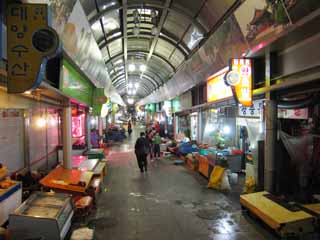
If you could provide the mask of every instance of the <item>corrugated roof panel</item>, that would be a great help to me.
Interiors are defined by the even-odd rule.
[[[175,35],[176,37],[181,38],[189,24],[190,24],[190,20],[182,15],[174,13],[175,12],[169,12],[165,22],[164,24],[164,28],[168,31]]]

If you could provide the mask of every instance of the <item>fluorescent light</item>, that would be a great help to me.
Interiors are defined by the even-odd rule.
[[[118,25],[113,21],[111,21],[105,20],[108,21],[105,25],[104,23],[105,28],[109,30],[113,30],[118,28]]]
[[[134,99],[130,98],[127,100],[128,104],[133,104],[134,103]]]
[[[139,66],[141,67],[139,68],[141,72],[147,71],[146,70],[146,65],[143,64]]]
[[[90,122],[91,122],[92,126],[93,125],[97,122],[96,121],[93,117]]]
[[[133,87],[133,83],[131,82],[129,82],[128,85],[129,88],[132,88]]]
[[[123,63],[123,61],[124,60],[120,59],[114,62],[116,63],[113,64],[117,65]]]
[[[138,88],[139,87],[139,83],[137,82],[134,84],[135,88]]]
[[[94,31],[102,30],[101,29],[100,21],[97,21],[91,26]]]
[[[134,64],[129,64],[128,69],[130,69],[128,70],[132,72],[135,71],[136,68]]]

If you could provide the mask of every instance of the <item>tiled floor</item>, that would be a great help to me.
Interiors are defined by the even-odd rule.
[[[98,199],[98,208],[89,223],[95,227],[96,239],[101,240],[183,240],[229,240],[250,239],[254,240],[275,239],[272,235],[262,227],[251,219],[242,215],[238,201],[233,197],[206,188],[207,181],[203,177],[183,166],[175,166],[171,160],[162,159],[158,161],[150,162],[149,172],[143,174],[139,171],[133,151],[133,145],[137,132],[123,144],[113,147],[109,152],[108,174],[105,179],[105,188]]]

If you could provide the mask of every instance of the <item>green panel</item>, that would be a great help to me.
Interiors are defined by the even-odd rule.
[[[91,82],[90,82],[83,77],[74,68],[73,66],[64,59],[63,62],[63,67],[62,71],[63,75],[62,79],[60,83],[60,90],[70,97],[82,102],[88,105],[88,106],[92,106],[92,102],[93,92],[94,87]]]
[[[107,102],[107,98],[104,93],[104,89],[102,88],[95,88],[93,92],[93,114],[96,116],[100,116],[102,107],[103,104]]]
[[[154,113],[155,111],[155,104],[147,104],[146,106],[146,110],[149,112]]]
[[[177,98],[173,99],[172,102],[172,111],[173,113],[178,112],[181,110],[181,106],[180,101],[178,96]]]

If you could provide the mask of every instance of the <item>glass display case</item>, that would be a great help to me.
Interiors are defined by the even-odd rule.
[[[9,219],[10,239],[32,239],[36,238],[50,240],[59,240],[64,239],[71,226],[71,221],[74,211],[71,196],[66,194],[56,193],[48,193],[36,192],[22,204],[14,213],[10,215]]]

